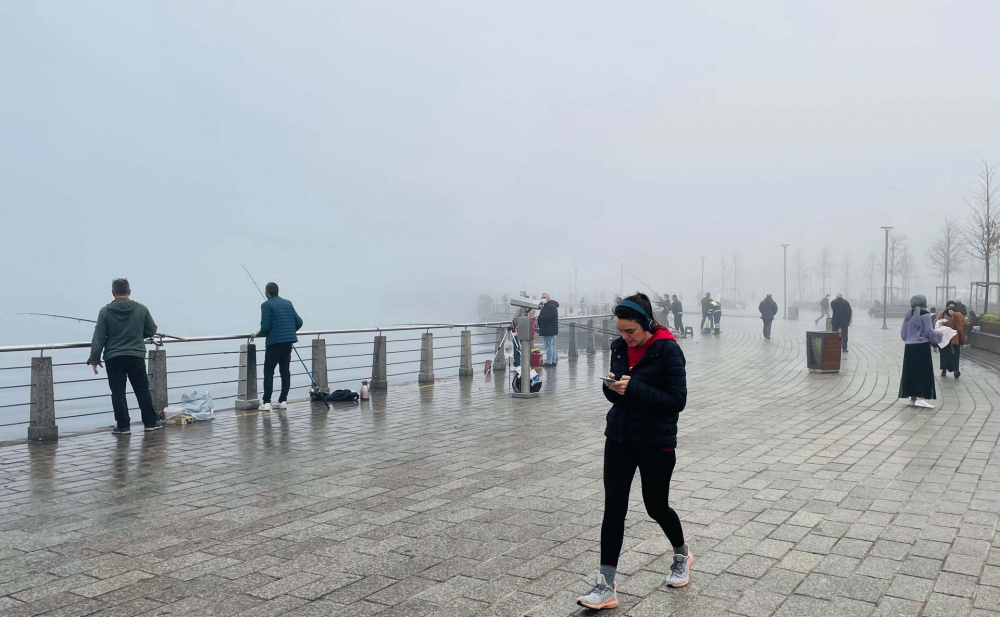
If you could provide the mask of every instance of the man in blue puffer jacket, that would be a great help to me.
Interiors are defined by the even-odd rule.
[[[293,345],[297,340],[296,332],[302,327],[303,322],[291,302],[279,296],[277,283],[269,282],[265,287],[266,300],[261,306],[261,328],[255,337],[266,337],[266,348],[264,366],[264,389],[261,410],[270,411],[275,366],[279,366],[281,381],[281,391],[278,402],[274,404],[274,409],[285,409],[290,386],[290,361]]]

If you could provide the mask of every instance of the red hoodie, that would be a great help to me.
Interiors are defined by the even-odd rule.
[[[628,364],[630,370],[644,357],[650,347],[655,341],[662,340],[676,340],[668,328],[662,327],[653,331],[651,338],[645,344],[635,347],[627,346]]]

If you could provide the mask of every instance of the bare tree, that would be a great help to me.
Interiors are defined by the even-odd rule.
[[[874,284],[875,276],[879,268],[879,257],[877,251],[870,251],[864,267],[864,274],[869,276],[870,281],[869,294],[872,301],[875,299],[875,291]]]
[[[928,256],[933,271],[940,275],[945,288],[945,295],[950,294],[950,274],[959,272],[961,268],[961,254],[958,249],[961,238],[961,231],[956,220],[946,218],[940,236],[934,243]]]
[[[796,288],[799,302],[803,302],[803,280],[807,273],[808,269],[805,264],[805,260],[801,249],[796,249],[794,256],[794,260],[793,264],[795,269],[796,281],[797,285]]]
[[[896,301],[895,276],[901,274],[901,260],[904,249],[907,243],[907,237],[890,230],[888,238],[888,264],[883,256],[879,258],[879,269],[888,269],[889,279],[889,296],[887,301],[890,305]]]
[[[831,274],[834,266],[831,253],[828,247],[824,247],[817,259],[816,266],[816,271],[822,280],[822,285],[820,295],[827,293],[826,286],[827,277]]]
[[[735,294],[737,293],[738,283],[742,276],[743,272],[742,259],[740,253],[732,253],[731,259],[734,294],[733,300],[737,300]]]
[[[899,271],[902,290],[906,292],[903,299],[906,300],[905,296],[909,295],[911,278],[915,269],[914,262],[908,243],[904,243],[900,251],[899,258]]]
[[[726,259],[725,255],[722,255],[721,262],[720,272],[722,279],[722,288],[720,292],[720,301],[725,298],[726,294],[726,278],[729,273],[729,265]]]
[[[850,253],[846,253],[842,259],[840,268],[844,276],[844,291],[843,291],[845,298],[849,298],[850,278],[853,267],[853,261]]]
[[[990,262],[1000,246],[1000,191],[995,176],[999,164],[990,165],[980,157],[981,166],[977,174],[979,185],[975,193],[965,200],[972,210],[966,231],[966,236],[969,246],[967,250],[973,256],[985,262],[985,275],[987,292],[982,314],[988,313],[990,278]]]

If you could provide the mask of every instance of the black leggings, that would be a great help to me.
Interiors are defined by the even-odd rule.
[[[676,462],[675,452],[645,447],[623,445],[608,439],[605,446],[604,463],[605,508],[601,534],[601,565],[617,567],[623,542],[630,490],[635,471],[639,469],[642,482],[642,493],[647,512],[661,527],[673,546],[678,547],[685,543],[683,532],[678,515],[668,504],[671,476]]]

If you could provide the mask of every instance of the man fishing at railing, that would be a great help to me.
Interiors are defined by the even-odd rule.
[[[104,366],[101,361],[102,350],[107,373],[116,425],[112,431],[113,435],[129,435],[131,423],[126,396],[126,383],[130,381],[137,400],[146,433],[163,428],[155,412],[150,391],[145,361],[146,353],[145,339],[156,334],[156,324],[145,306],[130,299],[130,286],[127,279],[120,278],[113,281],[112,288],[113,301],[100,310],[95,327],[88,364],[98,373],[98,367]]]
[[[265,285],[265,301],[261,306],[261,327],[254,337],[266,337],[266,345],[264,367],[264,387],[261,410],[269,412],[272,408],[271,401],[275,366],[279,367],[281,382],[281,391],[277,402],[273,404],[273,409],[287,409],[286,403],[290,387],[290,361],[294,343],[298,341],[296,333],[303,325],[303,321],[290,301],[280,297],[278,285],[272,281]]]

